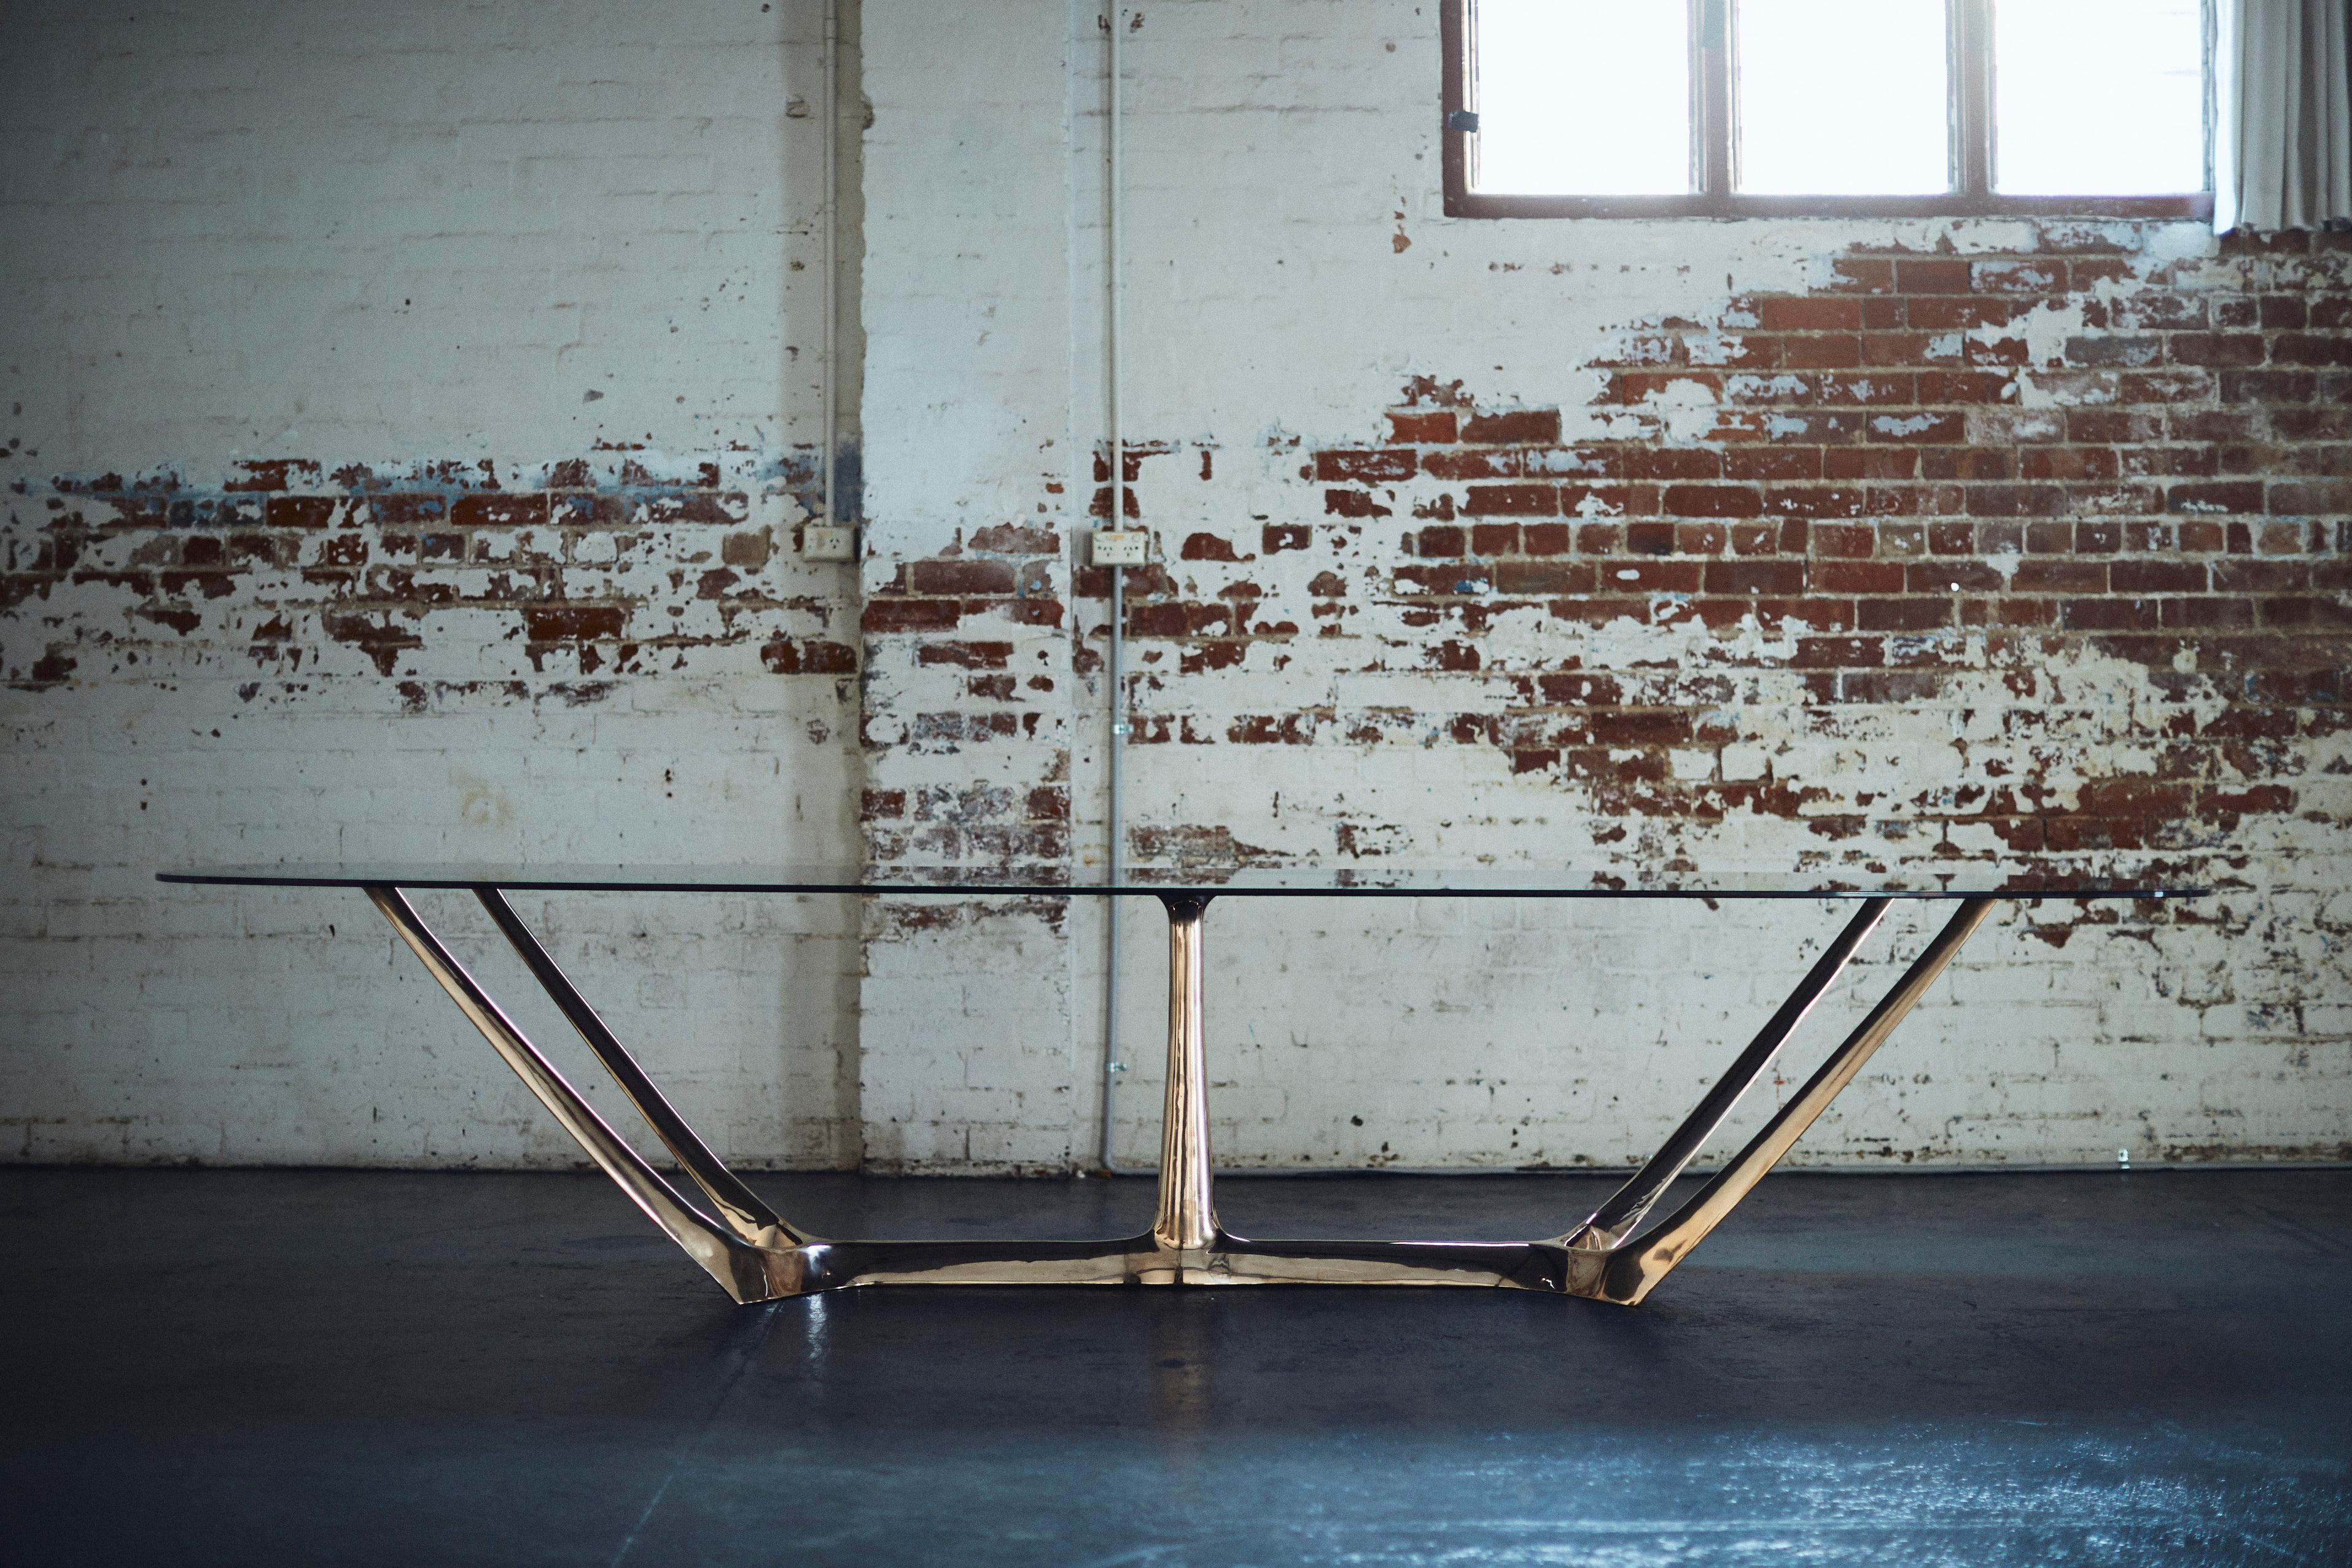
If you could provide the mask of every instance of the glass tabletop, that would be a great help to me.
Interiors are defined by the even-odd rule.
[[[1944,871],[1824,869],[1772,873],[1510,866],[1427,868],[1349,865],[1131,867],[1113,885],[1092,867],[1064,873],[1035,867],[1007,869],[809,863],[702,866],[355,862],[334,864],[227,865],[162,872],[164,883],[285,887],[394,886],[413,889],[737,894],[991,894],[999,895],[1437,896],[1538,898],[1614,897],[1744,899],[2039,897],[2139,899],[2196,896],[2210,889],[2175,875],[2116,876],[2047,866],[1974,865]]]

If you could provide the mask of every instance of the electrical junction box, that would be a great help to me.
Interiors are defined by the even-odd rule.
[[[1092,534],[1092,564],[1098,567],[1114,566],[1141,566],[1148,563],[1149,536],[1142,530],[1096,529]]]
[[[813,561],[849,561],[855,559],[855,529],[847,526],[808,525],[803,528],[802,558]]]

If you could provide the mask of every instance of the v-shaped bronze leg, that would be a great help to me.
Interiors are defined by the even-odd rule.
[[[1850,1082],[1921,998],[1991,912],[1993,899],[1965,899],[1947,925],[1891,990],[1802,1088],[1693,1199],[1644,1235],[1628,1241],[1627,1236],[1778,1048],[1771,1025],[1644,1169],[1585,1225],[1549,1244],[1563,1252],[1566,1290],[1574,1294],[1628,1304],[1639,1303],[1738,1204]],[[1874,901],[1880,908],[1864,908],[1790,999],[1801,1018],[1827,982],[1822,966],[1841,967],[1881,912],[1885,901]]]
[[[705,1192],[721,1220],[743,1240],[769,1249],[803,1245],[816,1239],[789,1225],[724,1166],[651,1081],[541,946],[499,889],[485,887],[477,890],[478,898],[543,988],[689,1177]]]
[[[740,1303],[764,1300],[801,1290],[803,1256],[799,1249],[772,1250],[753,1244],[695,1209],[597,1113],[447,950],[396,886],[370,885],[366,893],[434,977],[517,1075],[610,1177]]]

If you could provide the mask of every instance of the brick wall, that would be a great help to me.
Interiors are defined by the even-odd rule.
[[[205,5],[134,16],[60,5],[12,6],[0,111],[16,206],[0,239],[0,678],[8,874],[0,884],[0,1159],[570,1165],[579,1156],[355,894],[159,890],[152,873],[169,864],[278,860],[760,861],[854,853],[856,700],[853,570],[798,561],[818,447],[814,6],[667,6],[659,16],[565,6]],[[537,898],[523,909],[719,1148],[750,1163],[840,1164],[856,1159],[856,910],[815,900]],[[477,909],[446,897],[429,904],[499,990],[529,986]],[[526,1008],[525,1021],[614,1110],[560,1017]]]
[[[1353,596],[1397,604],[1433,670],[1465,676],[1446,739],[1502,748],[1515,773],[1557,773],[1628,817],[1706,823],[1745,813],[1802,821],[1823,864],[1868,862],[1892,834],[1914,855],[1982,863],[2010,853],[2074,857],[2137,850],[2200,877],[2255,817],[2336,819],[2337,791],[2305,778],[2308,757],[2344,728],[2342,665],[2352,638],[2352,244],[2295,235],[2180,263],[2137,269],[2116,240],[2074,236],[2072,251],[1935,256],[1869,253],[1839,257],[1826,289],[1738,298],[1713,321],[1663,321],[1609,359],[1599,406],[1626,414],[1612,439],[1564,444],[1558,409],[1482,409],[1461,382],[1418,381],[1387,413],[1387,444],[1317,450],[1299,476],[1323,485],[1323,512],[1386,559],[1307,591],[1323,636],[1349,634],[1339,610]],[[1951,768],[1893,791],[1854,791],[1773,764],[1780,734],[1838,726],[1845,710],[1915,706],[1949,709],[1969,747]],[[1504,622],[1537,620],[1704,636],[1671,670],[1601,670],[1581,656],[1486,666],[1490,636]],[[1214,601],[1150,605],[1133,624],[1181,639],[1181,672],[1241,664],[1250,639],[1297,635],[1226,584]],[[2048,748],[2060,670],[2105,659],[2145,673],[2134,713],[2086,738],[2127,749],[2092,758]],[[1318,716],[1310,710],[1229,725],[1225,741],[1307,740]],[[1317,550],[1314,528],[1266,524],[1257,549]],[[1180,554],[1202,561],[1234,559],[1231,540],[1195,533]]]
[[[344,854],[725,861],[836,854],[1076,871],[1104,856],[1107,577],[1078,565],[1087,530],[1114,508],[1101,420],[1101,37],[1095,12],[1021,0],[945,9],[878,0],[867,11],[856,299],[866,558],[856,572],[797,560],[814,438],[807,6],[674,9],[654,22],[496,5],[449,17],[278,11],[136,23],[31,15],[3,99],[43,214],[6,233],[8,449],[0,628],[10,779],[5,1113],[10,1157],[567,1163],[572,1154],[364,908],[305,895],[157,894],[158,862]],[[2340,237],[2219,244],[2193,225],[1969,222],[1485,223],[1445,220],[1437,191],[1434,21],[1411,5],[1199,0],[1148,11],[1129,35],[1127,513],[1155,539],[1154,565],[1128,574],[1127,853],[1147,862],[1511,863],[1854,875],[2040,859],[2214,879],[2219,897],[2160,912],[2054,903],[2004,912],[1799,1153],[1826,1162],[2338,1158],[2352,1137],[2344,739],[2348,248]],[[1616,1164],[1643,1155],[1775,1004],[1839,919],[1806,906],[1463,904],[1219,904],[1211,915],[1212,1061],[1220,1159],[1245,1165]],[[1091,1160],[1099,1113],[1105,911],[1076,901],[814,903],[544,900],[530,909],[727,1153],[751,1162],[1061,1171]],[[1156,1143],[1161,939],[1148,906],[1128,910],[1118,1146],[1140,1162]],[[1906,911],[1805,1037],[1815,1047],[1855,1016],[1926,935]]]
[[[1439,215],[1433,120],[1434,34],[1410,8],[1213,5],[1152,11],[1129,39],[1128,512],[1154,535],[1156,567],[1128,575],[1134,709],[1126,849],[1136,859],[1447,864],[1469,859],[1823,874],[2062,862],[2217,879],[2221,897],[2167,912],[2048,903],[2004,914],[1800,1156],[1826,1161],[2341,1157],[2352,1115],[2341,944],[2346,511],[2347,246],[2339,236],[2220,245],[2192,225],[2042,223],[1468,224]],[[1403,909],[1224,904],[1211,920],[1219,1155],[1238,1164],[1612,1163],[1640,1156],[1752,1029],[1835,925],[1827,910],[1446,905]],[[1112,510],[1093,370],[1098,100],[1077,89],[1059,156],[1076,196],[1064,232],[908,241],[867,283],[873,329],[927,333],[940,276],[955,276],[971,316],[1061,287],[1066,310],[971,350],[989,378],[1073,368],[1018,409],[974,408],[950,446],[875,463],[877,560],[867,569],[867,835],[875,852],[1085,863],[1102,855],[1104,577],[1074,565],[1086,529]],[[1090,1146],[1100,916],[1076,905],[1057,930],[1028,909],[920,926],[926,974],[960,977],[899,1034],[870,1027],[896,981],[868,970],[866,1074],[957,1086],[894,1113],[948,1139],[964,1099],[993,1091],[1003,1165]],[[1158,933],[1138,913],[1128,961],[1123,1157],[1148,1158],[1157,1119]],[[942,212],[973,176],[934,141],[877,135],[868,194],[878,211]],[[1047,998],[1036,1033],[1079,1073],[1076,1096],[1043,1093],[1055,1073],[988,1077],[992,1011]],[[937,42],[875,57],[881,117],[988,114],[943,90]],[[1813,1032],[1829,1038],[1925,936],[1909,915]],[[869,428],[932,395],[923,376],[876,371]],[[1097,68],[1077,25],[1029,77]],[[903,1163],[958,1165],[962,1148],[908,1145]]]

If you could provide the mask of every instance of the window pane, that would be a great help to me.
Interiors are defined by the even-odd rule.
[[[1583,194],[1685,193],[1690,190],[1690,89],[1687,9],[1679,0],[1478,0],[1475,6],[1478,133],[1475,188],[1487,192]]]
[[[1946,0],[1738,0],[1739,188],[1744,192],[1777,194],[1895,194],[1937,193],[1949,189]]]
[[[2006,193],[2091,195],[2189,193],[2204,189],[2203,10],[2198,0],[1995,0],[1995,188]]]

